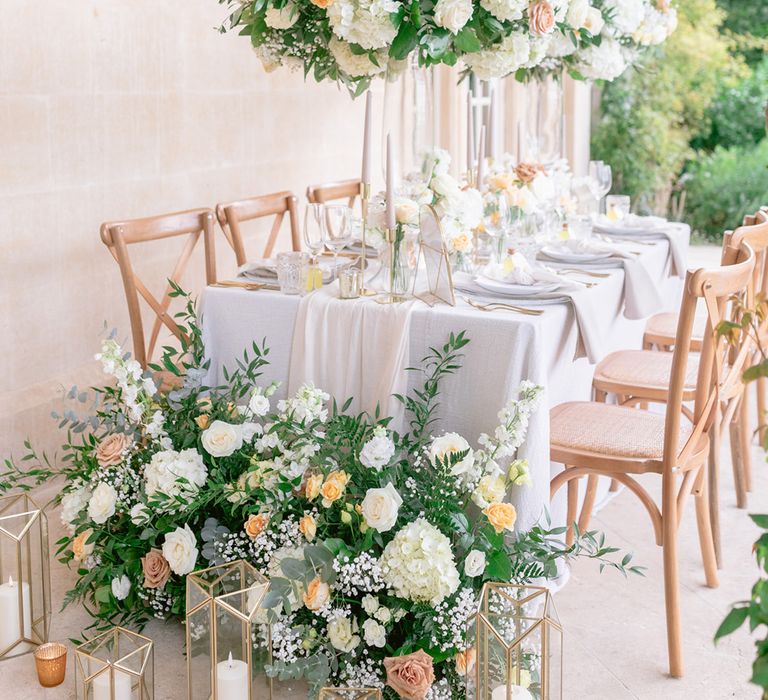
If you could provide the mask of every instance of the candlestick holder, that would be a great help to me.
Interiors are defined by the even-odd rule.
[[[549,591],[545,588],[505,583],[488,582],[484,585],[476,614],[469,619],[466,650],[467,700],[562,700],[562,630]]]
[[[47,516],[26,493],[0,497],[0,661],[30,652],[48,640],[51,610],[50,599],[50,571]]]
[[[374,688],[329,687],[320,690],[317,700],[382,700],[382,694],[380,689]]]
[[[120,627],[116,627],[78,646],[75,651],[76,694],[77,700],[154,700],[154,671],[153,642],[149,638]]]
[[[187,576],[186,640],[188,672],[188,700],[261,700],[272,697],[272,680],[266,677],[265,668],[271,661],[271,636],[266,610],[261,605],[269,587],[269,581],[247,562],[241,560],[194,572]]]
[[[362,229],[361,234],[361,248],[360,267],[362,279],[361,296],[372,296],[376,295],[376,291],[366,287],[367,255],[367,238],[368,216],[368,209],[370,197],[371,187],[370,183],[360,182],[361,213],[362,217],[361,225]]]

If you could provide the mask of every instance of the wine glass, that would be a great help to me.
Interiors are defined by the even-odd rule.
[[[608,194],[612,186],[612,171],[610,166],[602,161],[590,161],[589,166],[589,175],[593,189],[593,193],[598,202],[598,213],[602,212],[602,201],[604,196]]]
[[[324,205],[321,203],[311,203],[306,206],[305,212],[303,236],[304,234],[304,241],[312,255],[312,264],[316,266],[318,256],[323,250],[325,243],[325,228]]]
[[[325,245],[334,255],[334,270],[338,270],[338,256],[342,249],[350,243],[352,234],[350,222],[351,209],[345,205],[326,205],[324,209],[325,217]]]
[[[503,251],[505,239],[509,222],[509,209],[506,192],[490,192],[485,194],[484,198],[483,215],[483,225],[487,234],[491,239],[493,243],[494,257],[496,261],[500,260],[503,256]]]

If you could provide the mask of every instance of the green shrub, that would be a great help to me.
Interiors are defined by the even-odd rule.
[[[762,206],[768,204],[768,139],[764,139],[760,144],[744,147],[734,147],[730,149],[718,148],[711,154],[702,154],[688,165],[685,187],[687,193],[686,218],[695,231],[711,240],[719,242],[724,230],[737,227],[745,214],[753,213]]]
[[[759,63],[763,56],[765,49],[765,40],[768,36],[768,3],[763,0],[718,0],[717,4],[726,14],[724,29],[730,33],[734,49],[744,57],[751,66]]]

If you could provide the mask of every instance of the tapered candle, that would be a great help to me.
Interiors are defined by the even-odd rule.
[[[370,148],[371,140],[371,110],[372,96],[370,90],[366,94],[364,130],[364,137],[362,157],[362,167],[361,180],[363,184],[371,184],[371,178]]]
[[[395,208],[394,179],[394,168],[391,133],[388,133],[387,137],[386,182],[386,225],[389,230],[393,231],[396,225]]]
[[[496,110],[496,89],[491,89],[488,124],[487,145],[487,154],[491,161],[495,161],[497,157]]]
[[[0,653],[22,637],[31,638],[31,626],[30,593],[29,585],[25,582],[16,582],[10,576],[8,582],[0,585]],[[21,593],[23,614],[23,625],[20,624],[19,609],[19,593]],[[17,652],[20,647],[16,647]]]
[[[467,171],[470,172],[474,167],[475,148],[474,137],[474,121],[472,99],[472,90],[470,89],[468,93],[467,106]]]
[[[523,162],[522,154],[521,149],[522,142],[521,135],[521,123],[518,119],[517,126],[517,140],[516,155],[518,164]]]
[[[485,168],[486,162],[485,153],[484,155],[485,148],[486,136],[485,125],[481,126],[477,155],[477,181],[476,186],[479,191],[484,191]]]

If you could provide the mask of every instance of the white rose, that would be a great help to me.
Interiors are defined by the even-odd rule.
[[[228,423],[220,420],[215,420],[202,434],[201,439],[203,447],[211,456],[218,457],[225,457],[230,455],[243,446],[243,437],[240,426]]]
[[[480,509],[485,508],[492,503],[501,502],[506,494],[506,482],[504,476],[497,474],[488,474],[482,478],[472,495],[472,500]]]
[[[67,493],[61,498],[61,520],[64,525],[71,528],[73,522],[76,518],[86,506],[91,496],[91,491],[84,486],[81,487]]]
[[[270,409],[270,403],[268,398],[263,394],[259,388],[253,394],[249,402],[248,407],[254,416],[261,417],[266,416]]]
[[[282,8],[271,7],[265,12],[264,20],[267,26],[273,29],[283,30],[289,28],[295,24],[299,17],[299,13],[293,2],[289,2]]]
[[[365,611],[368,615],[373,615],[379,608],[379,603],[377,598],[372,595],[368,594],[363,597],[362,602],[362,606]]]
[[[417,203],[408,198],[401,198],[397,197],[395,204],[396,216],[397,223],[408,225],[414,225],[418,224],[419,216],[419,207]]]
[[[172,571],[178,575],[185,575],[194,570],[198,554],[197,544],[195,536],[187,524],[182,528],[177,528],[173,532],[166,534],[162,549],[162,554],[169,564]]]
[[[431,189],[438,195],[445,198],[458,197],[461,195],[461,188],[456,179],[446,173],[441,174],[436,173],[430,183]]]
[[[124,600],[128,595],[130,591],[131,585],[130,581],[126,575],[124,575],[119,578],[114,578],[111,584],[112,593],[117,600]]]
[[[451,473],[455,476],[469,475],[474,465],[474,454],[468,442],[461,436],[456,433],[447,433],[440,437],[434,438],[429,450],[429,458],[433,465],[439,461],[442,463],[446,462],[451,456],[459,453],[466,452],[465,457],[460,461],[454,464],[451,469]]]
[[[328,624],[327,631],[329,639],[333,647],[343,652],[348,653],[355,649],[360,644],[360,637],[354,633],[356,626],[352,624],[348,618],[340,617],[334,619]]]
[[[254,436],[263,434],[263,428],[259,424],[252,422],[244,422],[239,426],[242,438],[245,443],[249,443],[253,440]]]
[[[391,611],[387,608],[382,606],[377,609],[374,613],[374,617],[381,623],[385,624],[391,620],[392,616]]]
[[[392,483],[388,483],[387,487],[368,489],[361,505],[362,513],[368,526],[380,532],[387,532],[393,528],[397,520],[399,509],[402,504],[402,499]]]
[[[360,462],[365,466],[372,469],[380,470],[387,465],[394,455],[395,451],[395,447],[394,443],[388,435],[386,430],[379,425],[374,431],[374,437],[365,444],[360,453]]]
[[[362,624],[365,642],[369,646],[373,646],[383,648],[386,643],[386,631],[384,627],[373,619],[368,619]]]
[[[486,557],[485,553],[479,550],[471,550],[465,558],[464,567],[465,574],[470,577],[474,577],[480,575],[485,571],[486,563]]]
[[[572,28],[577,30],[580,29],[584,26],[590,6],[588,0],[572,0],[567,12],[567,22]]]
[[[96,524],[102,524],[115,513],[115,507],[117,499],[117,492],[111,484],[101,482],[94,490],[88,504],[88,515]]]
[[[142,503],[136,503],[130,510],[130,518],[133,524],[138,525],[142,525],[148,523],[151,516],[150,512],[146,505]]]
[[[582,27],[591,33],[594,36],[599,35],[605,25],[605,21],[602,13],[597,7],[589,7],[585,20]]]
[[[456,34],[464,27],[472,16],[473,12],[473,7],[472,0],[438,0],[434,8],[434,15],[435,23],[439,26],[449,30],[451,33]]]

